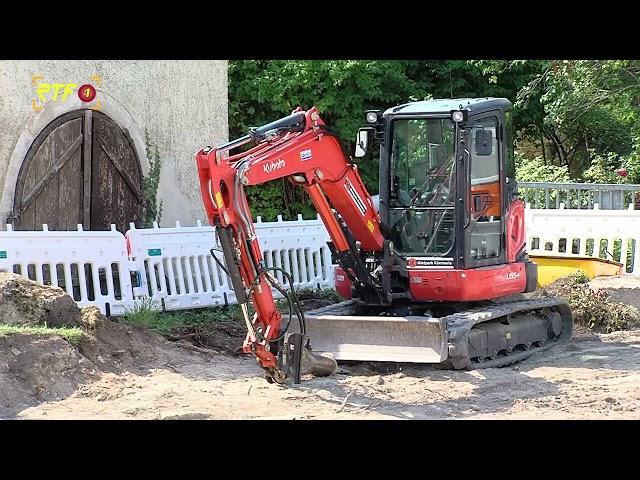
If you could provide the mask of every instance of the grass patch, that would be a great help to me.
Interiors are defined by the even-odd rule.
[[[75,327],[64,327],[56,328],[41,326],[20,326],[16,325],[0,324],[0,337],[16,334],[27,334],[50,335],[58,335],[73,345],[77,346],[85,333],[81,328]]]
[[[144,327],[164,335],[170,335],[186,327],[195,326],[199,326],[213,322],[235,322],[242,319],[239,306],[201,308],[203,309],[184,310],[165,312],[154,309],[151,303],[147,301],[143,301],[134,308],[126,312],[121,318],[124,323]]]
[[[240,307],[236,305],[173,311],[167,312],[154,309],[150,301],[143,301],[120,317],[120,321],[126,324],[144,327],[162,335],[171,340],[185,339],[199,346],[221,347],[228,351],[233,352],[240,346],[246,334],[244,321]],[[296,291],[303,310],[316,308],[338,302],[343,300],[331,289],[320,290],[308,289],[301,289]],[[284,316],[288,314],[288,303],[283,299],[279,299],[275,303]],[[249,309],[250,318],[254,315],[251,303]]]
[[[153,329],[159,318],[162,313],[154,308],[153,304],[150,299],[144,299],[141,303],[136,303],[133,308],[127,308],[124,314],[121,318],[124,323],[140,326],[146,328]]]

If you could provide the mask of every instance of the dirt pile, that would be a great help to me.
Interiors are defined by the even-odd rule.
[[[78,344],[78,352],[104,370],[117,371],[131,366],[142,365],[162,359],[163,350],[167,347],[169,342],[160,335],[143,328],[116,323],[104,317],[96,307],[87,307],[82,309],[81,314],[82,321],[87,333]]]
[[[147,329],[109,321],[95,307],[76,311],[84,335],[74,346],[58,335],[23,333],[0,336],[0,418],[124,419],[281,418],[637,418],[640,407],[640,330],[604,334],[589,332],[589,336],[577,335],[571,343],[553,348],[510,368],[463,371],[442,370],[426,365],[345,364],[333,377],[306,378],[301,385],[287,388],[267,383],[251,355],[233,356],[213,353],[187,343],[186,338],[171,342]],[[227,323],[226,339],[239,346],[243,335],[235,335],[235,328]]]
[[[0,273],[0,323],[19,325],[77,326],[81,323],[80,312],[76,304],[70,296],[60,288],[39,284],[14,273]]]
[[[9,418],[25,408],[42,402],[59,400],[73,394],[79,384],[98,379],[99,375],[95,365],[64,339],[57,336],[25,334],[18,334],[0,337],[0,418]]]
[[[175,347],[161,336],[140,327],[133,327],[113,322],[101,315],[96,307],[82,309],[80,316],[85,333],[76,347],[60,336],[49,334],[17,333],[0,337],[0,418],[12,418],[25,409],[47,402],[61,401],[88,388],[92,385],[103,380],[106,373],[119,376],[130,372],[145,376],[150,370],[168,365],[177,358],[186,358],[197,353]]]
[[[24,409],[44,402],[59,401],[72,395],[82,386],[98,381],[106,372],[118,374],[127,371],[141,372],[151,364],[157,365],[169,362],[175,355],[175,349],[161,336],[143,328],[129,326],[113,322],[102,315],[96,307],[79,309],[73,300],[59,288],[40,285],[12,274],[1,274],[0,279],[0,323],[24,326],[43,325],[61,327],[79,327],[84,332],[75,346],[51,329],[38,333],[27,331],[0,336],[0,418],[11,418]]]
[[[640,310],[640,278],[634,275],[622,275],[613,277],[597,277],[590,281],[588,285],[591,290],[598,291],[604,290],[612,301],[623,303],[634,307]]]
[[[238,322],[222,322],[210,321],[197,325],[189,325],[176,328],[173,332],[165,335],[165,337],[179,346],[192,345],[197,348],[201,348],[210,349],[217,353],[222,352],[231,355],[245,355],[241,347],[246,336],[246,331],[244,325]]]

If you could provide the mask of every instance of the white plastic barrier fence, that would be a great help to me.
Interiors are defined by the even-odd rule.
[[[586,255],[618,261],[624,264],[626,272],[640,275],[640,211],[633,209],[633,204],[626,210],[600,210],[597,202],[592,210],[577,210],[565,209],[562,203],[559,209],[531,209],[528,204],[525,213],[525,223],[527,234],[527,251],[532,254],[539,253],[551,253],[555,255]]]
[[[42,231],[13,231],[11,225],[7,225],[5,231],[0,231],[0,271],[14,272],[42,284],[58,286],[66,291],[81,307],[92,305],[97,306],[103,314],[117,315],[124,313],[127,308],[132,306],[134,298],[130,273],[135,267],[128,258],[124,236],[112,225],[110,231],[83,231],[79,224],[77,231],[49,231],[45,223]]]
[[[159,308],[171,310],[212,306],[235,302],[235,296],[226,275],[210,255],[211,248],[218,248],[213,228],[209,226],[181,227],[179,223],[174,228],[130,229],[125,236],[115,230],[85,232],[80,225],[77,231],[49,231],[45,224],[42,231],[13,231],[9,225],[6,231],[0,231],[0,270],[18,273],[43,284],[57,285],[69,293],[80,306],[97,305],[104,314],[119,315],[134,307],[139,299],[149,298]],[[615,259],[624,263],[627,272],[640,275],[640,210],[599,210],[597,203],[592,210],[568,210],[561,204],[559,209],[526,209],[527,249],[530,253],[549,252],[560,255],[589,255]],[[326,242],[329,238],[320,219],[303,221],[300,216],[294,221],[262,222],[259,218],[255,225],[266,265],[279,267],[290,273],[296,288],[329,288],[333,286],[333,266]],[[137,276],[138,288],[132,286],[131,275]],[[281,272],[274,272],[275,276],[283,281]]]
[[[163,302],[165,310],[174,310],[236,303],[235,295],[224,272],[211,256],[211,248],[218,248],[213,227],[199,223],[194,227],[182,227],[176,221],[176,227],[160,228],[155,223],[152,229],[138,229],[132,224],[126,235],[132,259],[138,267],[141,289],[158,308]],[[330,253],[326,243],[328,237],[321,220],[303,220],[300,215],[296,221],[285,221],[279,216],[277,222],[262,222],[259,216],[254,225],[263,251],[265,263],[268,267],[281,267],[290,274],[295,288],[329,288],[333,286],[333,272]],[[282,283],[283,277],[281,272],[272,272]],[[221,251],[216,251],[216,257],[224,264]]]
[[[293,283],[296,288],[330,288],[334,286],[333,269],[330,252],[326,242],[330,239],[322,221],[318,218],[314,220],[302,220],[302,216],[298,214],[298,219],[294,221],[283,221],[280,215],[277,222],[262,222],[260,216],[255,226],[266,266],[271,267],[282,268],[292,276]],[[276,270],[271,272],[283,284],[283,278],[282,273]]]
[[[143,295],[148,296],[157,307],[164,303],[164,309],[172,310],[219,305],[235,302],[235,296],[228,282],[227,276],[211,256],[210,250],[216,246],[214,228],[210,226],[202,226],[200,221],[196,227],[182,227],[176,221],[176,227],[166,228],[159,228],[156,222],[151,229],[138,229],[132,224],[125,236],[129,245],[131,258],[138,266],[140,277],[140,284]],[[216,256],[221,259],[221,255]]]

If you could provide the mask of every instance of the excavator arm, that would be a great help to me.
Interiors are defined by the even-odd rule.
[[[305,337],[304,316],[295,301],[291,280],[286,271],[265,265],[254,227],[244,187],[261,184],[285,177],[306,190],[331,238],[330,245],[337,260],[355,284],[371,295],[382,295],[381,287],[365,267],[361,254],[382,253],[385,240],[381,232],[378,214],[358,172],[357,166],[352,164],[344,153],[336,136],[329,131],[314,107],[307,111],[297,110],[289,116],[255,129],[245,136],[215,148],[205,147],[196,154],[201,192],[209,222],[215,227],[224,255],[227,273],[243,313],[248,331],[243,347],[245,352],[254,354],[270,380],[282,383],[293,367],[298,383],[300,359],[309,354],[309,342]],[[300,323],[300,336],[295,336],[282,352],[281,347],[288,325],[282,326],[282,317],[275,304],[271,288],[276,288],[289,300],[289,304]],[[273,274],[278,269],[289,281],[291,293],[287,293]],[[248,301],[253,303],[255,314],[249,319]],[[246,145],[249,149],[232,155],[233,150]],[[306,341],[305,351],[300,352],[301,344]],[[286,355],[279,362],[278,351]]]

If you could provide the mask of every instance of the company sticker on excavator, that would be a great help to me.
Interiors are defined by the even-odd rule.
[[[374,225],[372,221],[368,219],[367,226],[370,232],[373,232],[374,230]]]
[[[434,269],[453,269],[453,259],[449,258],[409,257],[407,260],[407,267],[410,268],[421,269],[419,268]]]
[[[221,192],[217,192],[215,195],[215,197],[216,203],[218,208],[222,208],[224,204]]]
[[[364,217],[366,214],[367,208],[361,197],[359,195],[348,178],[345,181],[345,188],[351,197],[355,204],[357,208],[361,213]]]
[[[263,166],[263,170],[265,174],[269,174],[273,172],[281,169],[285,167],[286,163],[284,159],[279,159],[276,161],[272,161],[269,163],[265,163]]]
[[[307,149],[300,152],[300,157],[301,161],[305,161],[311,159],[312,157],[312,153],[311,149]]]

